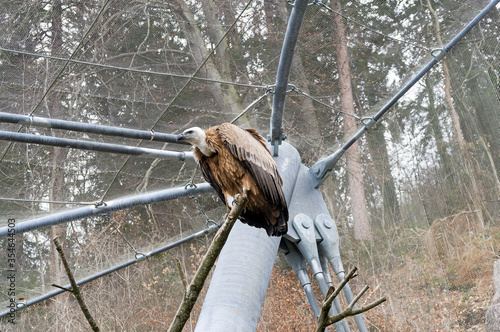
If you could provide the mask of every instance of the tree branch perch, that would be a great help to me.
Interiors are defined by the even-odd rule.
[[[220,253],[235,222],[238,218],[245,207],[247,201],[247,197],[243,195],[237,195],[235,198],[234,204],[231,210],[227,216],[226,220],[215,236],[207,251],[190,284],[187,288],[184,297],[172,322],[167,332],[181,332],[186,322],[189,318],[193,307],[203,287],[205,281],[209,273]]]

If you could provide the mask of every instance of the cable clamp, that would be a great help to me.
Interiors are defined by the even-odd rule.
[[[268,85],[264,88],[266,89],[265,92],[266,96],[268,94],[272,94],[274,93],[275,85]]]
[[[150,132],[151,136],[150,141],[153,141],[155,136],[155,133],[153,129],[151,129]]]
[[[19,300],[21,301],[16,301],[16,308],[19,310],[24,308],[28,306],[27,305],[26,300]]]
[[[304,94],[304,92],[299,88],[294,85],[290,85],[291,89],[290,91],[294,91],[300,94]]]
[[[139,262],[147,259],[148,257],[147,255],[141,252],[136,252],[135,255],[136,262]]]
[[[186,184],[184,189],[187,190],[188,190],[188,186],[190,188],[197,188],[197,185],[195,183],[191,182],[190,182]]]
[[[221,227],[221,223],[219,223],[211,219],[207,219],[206,224],[206,226],[207,228],[211,226],[212,225],[216,225],[217,227]]]
[[[440,61],[448,52],[443,48],[434,48],[436,49],[432,49],[430,53],[435,59],[436,61]]]
[[[371,128],[376,122],[376,120],[372,117],[364,117],[360,119],[361,123],[363,123],[363,124],[367,130]]]

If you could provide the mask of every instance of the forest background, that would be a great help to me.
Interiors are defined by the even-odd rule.
[[[366,284],[371,286],[365,302],[386,296],[387,302],[364,316],[370,331],[428,330],[445,331],[485,330],[484,315],[493,295],[492,268],[500,248],[500,8],[496,7],[378,123],[343,158],[320,189],[341,236],[341,253],[345,268],[356,266],[362,271],[351,287],[358,291]],[[205,127],[231,121],[253,101],[260,101],[235,123],[256,129],[265,137],[269,132],[273,85],[291,5],[281,0],[105,1],[46,1],[1,1],[2,15],[0,42],[0,111],[174,134],[193,126]],[[293,63],[285,109],[284,131],[306,166],[311,166],[321,157],[332,153],[362,125],[360,119],[374,114],[395,92],[431,59],[431,50],[443,46],[490,1],[467,0],[347,1],[313,2],[306,12]],[[97,152],[0,141],[0,223],[5,226],[10,218],[21,221],[86,204],[149,191],[186,185],[193,174],[194,164]],[[51,285],[68,283],[50,238],[60,237],[77,280],[134,257],[135,250],[145,252],[205,228],[208,219],[220,221],[226,208],[212,194],[187,197],[78,220],[16,236],[17,292],[30,299],[53,289]],[[103,330],[130,331],[166,330],[182,298],[183,288],[176,260],[188,278],[193,274],[212,237],[208,235],[81,287],[90,310]],[[278,255],[257,331],[312,331],[315,322],[299,283],[282,254]],[[87,324],[72,297],[66,293],[17,313],[16,330],[86,331]],[[184,151],[182,146],[1,123],[1,130]],[[193,330],[202,302],[200,298],[185,331]],[[2,276],[8,270],[5,250],[0,253]],[[7,248],[7,239],[2,238],[0,248]],[[8,281],[0,280],[3,294]],[[2,297],[2,307],[7,308],[8,299]],[[2,327],[13,329],[4,319]],[[198,171],[195,182],[203,182]]]

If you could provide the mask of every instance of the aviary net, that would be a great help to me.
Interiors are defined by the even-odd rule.
[[[192,177],[197,184],[204,182],[194,162],[40,144],[35,139],[45,136],[134,147],[170,151],[189,151],[188,146],[154,140],[156,134],[177,134],[192,126],[206,127],[235,120],[235,124],[269,135],[269,120],[278,63],[292,3],[274,0],[112,1],[1,1],[0,44],[0,120],[5,113],[27,116],[25,124],[0,121],[0,133],[24,134],[24,140],[0,139],[0,228],[43,217],[49,220],[58,213],[99,206],[173,188],[189,189]],[[369,330],[484,330],[486,311],[494,294],[493,267],[500,245],[500,5],[495,7],[428,73],[342,157],[330,176],[320,187],[340,234],[340,252],[346,269],[356,265],[361,272],[350,287],[358,291],[366,284],[372,286],[366,296],[367,303],[385,295],[388,302],[363,315]],[[81,287],[89,308],[103,330],[150,331],[166,330],[183,295],[182,275],[190,279],[211,239],[210,231],[144,261],[143,255],[220,223],[226,210],[213,192],[203,189],[192,193],[69,220],[14,235],[0,238],[0,311],[7,313],[14,298],[16,307],[43,296],[69,283],[51,239],[56,236],[60,239],[77,281],[131,261],[135,263]],[[412,78],[490,2],[474,0],[342,1],[312,1],[306,11],[292,67],[283,123],[288,142],[298,150],[306,167],[337,150]],[[287,261],[279,253],[257,331],[311,331],[316,323],[299,283]],[[71,294],[66,292],[15,313],[16,326],[3,317],[1,330],[32,331],[85,331],[89,328]],[[150,132],[150,138],[138,139],[36,125],[37,117]],[[186,330],[194,327],[203,302],[199,299]]]

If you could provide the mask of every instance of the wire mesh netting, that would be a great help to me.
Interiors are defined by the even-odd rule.
[[[486,310],[493,295],[493,264],[500,246],[500,6],[496,6],[344,156],[320,189],[341,236],[341,254],[345,267],[358,266],[360,275],[351,287],[358,290],[365,284],[371,285],[366,302],[386,295],[388,302],[364,315],[370,330],[484,330]],[[176,134],[192,126],[207,127],[231,121],[246,110],[234,123],[268,135],[273,88],[291,4],[278,0],[208,1],[1,1],[2,15],[0,39],[0,112],[164,133]],[[305,165],[310,167],[321,157],[331,154],[346,141],[476,16],[490,1],[466,0],[432,1],[334,1],[312,1],[305,14],[291,72],[283,125],[288,141],[298,150]],[[69,283],[50,239],[60,237],[77,281],[206,228],[210,220],[221,221],[226,207],[211,193],[177,198],[81,218],[15,235],[15,247],[9,246],[9,237],[0,238],[1,306],[7,311],[11,301],[9,274],[15,264],[15,300],[21,304]],[[0,140],[0,227],[148,192],[185,186],[193,175],[196,183],[204,182],[194,163],[103,152]],[[82,288],[90,310],[104,330],[151,331],[167,329],[184,293],[180,275],[192,276],[211,238],[209,234],[87,284]],[[310,331],[316,324],[290,265],[279,254],[257,331]],[[81,331],[89,329],[72,297],[67,292],[16,313],[15,327],[4,317],[2,329],[22,330]],[[187,151],[183,145],[10,123],[0,123],[0,131],[157,149]],[[202,304],[199,300],[186,331],[194,326]],[[364,217],[368,222],[360,233],[359,223]],[[345,100],[352,88],[350,105]]]

